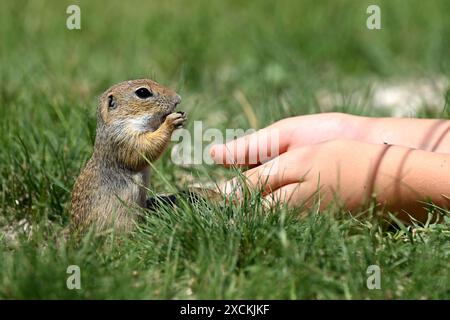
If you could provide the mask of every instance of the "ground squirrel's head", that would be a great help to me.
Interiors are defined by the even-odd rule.
[[[181,102],[181,97],[173,91],[149,79],[139,79],[122,82],[111,87],[101,96],[98,112],[98,124],[110,129],[111,133],[116,132],[117,134],[136,133],[141,133],[149,131],[155,131],[162,123],[167,115],[173,112],[178,104]]]
[[[175,92],[149,79],[140,79],[121,82],[113,86],[103,93],[101,97],[97,113],[97,122],[96,147],[97,153],[105,152],[109,159],[114,159],[114,153],[121,163],[126,163],[128,167],[133,168],[141,167],[142,160],[138,149],[142,148],[140,136],[159,129],[169,114],[173,113],[176,107],[181,101],[180,96]]]

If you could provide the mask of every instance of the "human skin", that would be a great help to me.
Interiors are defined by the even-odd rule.
[[[251,167],[244,174],[245,180],[249,187],[262,189],[268,203],[285,202],[290,206],[311,205],[318,190],[321,197],[321,208],[325,208],[332,200],[336,200],[349,210],[356,210],[373,199],[383,208],[397,213],[400,220],[409,221],[409,215],[420,221],[425,221],[427,216],[425,201],[432,201],[435,205],[446,208],[450,208],[450,120],[428,119],[370,118],[336,113],[321,114],[293,117],[281,120],[255,133],[230,142],[224,145],[216,145],[211,148],[211,156],[215,162],[227,166],[233,165]],[[267,139],[271,132],[276,132],[279,152],[268,159],[259,157],[263,148],[270,149],[274,139]],[[239,179],[235,178],[220,186],[224,193],[236,192]],[[261,144],[262,139],[266,139],[265,144]],[[250,161],[256,159],[257,163]]]

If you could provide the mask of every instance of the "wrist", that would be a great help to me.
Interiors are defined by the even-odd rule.
[[[450,204],[448,189],[450,191],[450,167],[449,156],[440,154],[393,145],[385,146],[380,146],[377,152],[379,160],[375,161],[376,165],[372,170],[374,174],[368,180],[372,186],[373,194],[379,202],[385,205],[387,209],[397,212],[399,218],[405,221],[409,220],[408,214],[421,221],[425,221],[427,217],[427,211],[425,202],[429,200],[439,207],[448,208]]]

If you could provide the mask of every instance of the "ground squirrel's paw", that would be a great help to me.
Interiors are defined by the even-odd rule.
[[[179,111],[181,112],[175,112],[168,115],[165,121],[167,124],[168,125],[174,129],[182,128],[187,118],[187,116],[185,112]]]

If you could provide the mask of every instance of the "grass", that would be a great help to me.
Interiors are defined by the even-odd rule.
[[[72,1],[38,1],[1,1],[0,6],[0,208],[0,298],[70,298],[171,299],[175,298],[356,299],[438,299],[450,299],[450,223],[404,226],[393,222],[389,228],[370,208],[357,219],[335,206],[320,214],[314,207],[303,220],[282,206],[269,211],[263,210],[259,194],[251,195],[243,205],[228,205],[222,210],[206,204],[161,210],[148,218],[131,237],[96,237],[90,234],[80,241],[63,237],[70,221],[68,210],[72,185],[81,167],[90,155],[95,132],[95,110],[99,94],[112,84],[127,79],[150,77],[177,90],[183,97],[182,109],[189,113],[188,129],[193,129],[193,120],[202,120],[205,128],[237,128],[262,127],[285,116],[321,112],[315,93],[322,89],[337,91],[346,98],[356,91],[369,92],[372,82],[450,74],[449,1],[377,1],[382,10],[382,31],[369,31],[365,24],[368,1],[208,1],[126,1],[80,1],[82,29],[70,31],[65,28],[66,8]],[[210,182],[232,176],[234,172],[208,165],[181,168],[172,163],[168,152],[155,164],[159,174],[152,181],[152,189],[159,192],[194,181]],[[375,116],[382,114],[365,103],[336,105],[330,110]],[[368,290],[366,268],[374,263],[382,269],[381,290]],[[82,290],[67,290],[68,265],[78,265],[81,269]],[[442,111],[421,111],[423,117],[450,117],[442,105]],[[257,118],[247,117],[242,105],[242,96],[248,101]]]

